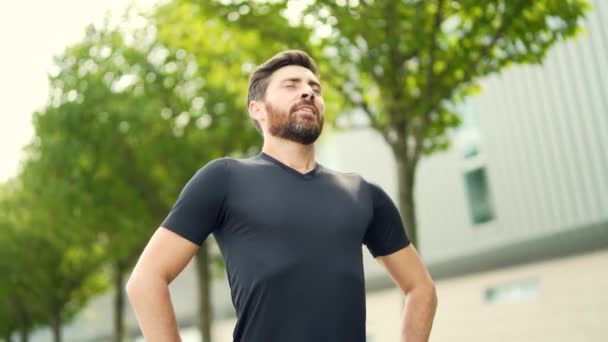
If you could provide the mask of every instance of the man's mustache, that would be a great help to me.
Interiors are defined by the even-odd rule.
[[[318,109],[315,105],[313,101],[307,100],[302,100],[292,106],[290,110],[290,114],[296,111],[300,108],[304,106],[311,107],[316,117],[319,117],[319,113]]]

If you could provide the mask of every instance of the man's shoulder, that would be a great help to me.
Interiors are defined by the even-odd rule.
[[[362,175],[356,172],[341,171],[325,167],[324,168],[325,172],[330,175],[337,181],[342,183],[355,184],[360,188],[364,189],[369,192],[376,194],[380,192],[384,192],[383,188],[375,181],[368,179]]]
[[[233,180],[235,179],[248,178],[257,174],[264,174],[264,161],[258,156],[245,157],[225,156],[211,161],[203,168],[212,167],[217,168],[219,172],[223,172],[223,177]]]
[[[250,172],[243,172],[255,165],[256,161],[254,157],[248,158],[238,158],[225,156],[210,160],[197,169],[197,170],[190,181],[193,185],[198,186],[214,187],[219,186],[226,186],[235,179],[235,174],[238,179],[240,175],[250,175]]]
[[[216,158],[209,161],[199,169],[212,168],[227,168],[243,166],[252,165],[259,163],[259,159],[255,156],[249,157],[237,157],[226,156],[222,157]]]
[[[358,179],[360,180],[364,178],[358,173],[350,171],[345,171],[339,170],[325,166],[323,166],[323,169],[326,173],[335,177],[347,179]]]
[[[360,174],[356,172],[350,171],[343,171],[323,166],[324,172],[331,177],[336,181],[349,183],[367,187],[369,186],[369,182],[365,178],[365,177]]]
[[[224,163],[227,167],[232,169],[249,168],[258,166],[263,164],[259,156],[254,155],[254,156],[245,157],[241,157],[227,156],[220,158]]]

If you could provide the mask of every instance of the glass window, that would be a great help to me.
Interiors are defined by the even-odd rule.
[[[466,100],[465,102],[457,106],[456,110],[461,117],[462,123],[458,130],[457,143],[462,157],[466,159],[470,159],[480,154],[480,141],[479,124],[475,107],[470,100]]]
[[[465,173],[465,184],[468,200],[470,217],[473,224],[479,224],[495,219],[495,212],[492,203],[485,168],[481,167]]]
[[[537,279],[531,279],[498,286],[490,287],[485,290],[485,300],[489,303],[504,302],[519,301],[535,297],[538,295],[539,288]]]

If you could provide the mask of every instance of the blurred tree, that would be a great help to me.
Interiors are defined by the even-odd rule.
[[[182,187],[196,170],[212,159],[228,155],[243,156],[258,152],[261,139],[246,115],[245,95],[248,71],[254,61],[262,60],[259,49],[251,48],[239,50],[239,46],[207,43],[209,49],[201,50],[196,46],[181,45],[167,32],[171,20],[188,20],[188,16],[176,17],[183,8],[170,3],[154,13],[153,22],[129,12],[116,25],[109,17],[101,27],[89,27],[83,40],[57,57],[50,75],[50,94],[48,105],[34,115],[35,141],[29,148],[30,158],[51,171],[36,178],[41,182],[58,182],[70,188],[62,201],[76,206],[79,215],[87,221],[80,227],[82,234],[102,240],[108,245],[107,261],[113,265],[115,296],[115,340],[119,342],[124,334],[122,314],[123,304],[123,275],[139,255],[153,230],[165,217]],[[208,241],[201,248],[198,255],[199,283],[201,287],[201,325],[205,340],[210,341],[210,310],[209,297],[210,281]],[[238,30],[224,41],[249,42],[249,37],[241,36]],[[222,259],[217,255],[211,257],[218,262]],[[196,24],[186,30],[197,29]],[[200,31],[198,39],[205,36]]]
[[[35,325],[50,324],[55,341],[62,341],[61,324],[72,319],[93,295],[100,293],[103,289],[103,283],[99,276],[99,267],[102,261],[100,251],[101,247],[82,239],[81,235],[75,234],[73,226],[79,224],[69,212],[72,208],[54,200],[61,199],[53,196],[53,184],[35,187],[32,183],[23,179],[25,175],[36,176],[26,168],[27,172],[23,172],[20,179],[14,181],[11,192],[1,200],[0,209],[5,219],[1,224],[4,228],[0,236],[2,247],[2,263],[0,267],[7,276],[4,280],[7,290],[7,301],[19,326],[22,340],[27,340],[28,330]],[[65,230],[71,231],[71,234],[64,234]]]
[[[12,265],[9,261],[15,256],[11,253],[11,245],[9,237],[9,233],[12,229],[7,216],[8,202],[7,204],[8,190],[6,184],[0,183],[0,274],[4,275],[0,279],[0,341],[10,341],[11,334],[19,328],[19,323],[11,305],[12,289],[10,278],[11,278]]]
[[[0,224],[1,233],[0,234],[0,255],[3,259],[0,265],[0,270],[3,276],[0,280],[0,292],[2,295],[0,298],[0,341],[3,337],[6,341],[11,341],[10,337],[17,332],[19,336],[20,341],[25,342],[29,341],[29,335],[32,328],[37,324],[43,322],[37,322],[30,311],[31,305],[28,309],[15,288],[15,270],[19,261],[13,249],[14,248],[13,239],[9,239],[8,229],[12,229],[5,224]]]
[[[81,225],[82,233],[108,244],[108,249],[104,259],[109,267],[115,294],[114,311],[116,340],[121,341],[124,335],[123,313],[124,305],[123,277],[136,256],[136,250],[141,250],[143,243],[167,206],[150,181],[154,168],[143,169],[136,159],[137,140],[146,139],[143,133],[146,116],[137,114],[147,109],[143,95],[135,96],[121,88],[130,86],[129,81],[133,76],[126,58],[138,51],[126,49],[114,54],[114,48],[123,48],[123,37],[119,31],[99,30],[89,26],[83,42],[66,49],[64,54],[55,58],[55,69],[51,70],[49,104],[44,110],[35,113],[33,119],[36,135],[35,142],[29,147],[30,157],[49,171],[39,176],[38,181],[63,184],[63,202],[71,204],[85,222]],[[134,138],[127,133],[136,129],[141,133]],[[155,127],[150,126],[151,136]],[[141,154],[148,152],[142,148]]]
[[[52,171],[40,178],[48,181],[63,182],[75,188],[72,193],[65,193],[65,202],[87,203],[79,207],[81,216],[87,218],[89,224],[83,226],[87,234],[107,242],[109,248],[104,260],[110,266],[115,297],[114,306],[115,341],[122,341],[125,335],[124,320],[124,275],[141,251],[146,241],[168,210],[174,185],[174,177],[183,180],[184,176],[175,172],[180,164],[170,163],[176,156],[191,157],[193,148],[186,141],[177,138],[183,135],[185,127],[173,119],[171,110],[176,109],[182,112],[180,106],[168,100],[175,84],[168,82],[164,83],[163,61],[148,61],[148,55],[154,43],[145,30],[140,31],[138,37],[128,37],[116,26],[110,27],[109,17],[102,28],[89,27],[83,41],[67,49],[62,55],[55,58],[55,67],[49,78],[51,88],[48,107],[34,115],[33,121],[36,132],[36,139],[30,148],[31,158],[42,162]],[[128,45],[125,39],[132,39],[132,46]],[[141,49],[134,47],[136,43],[144,45]]]
[[[48,316],[44,314],[44,309],[29,296],[27,290],[21,287],[20,283],[26,278],[31,285],[32,272],[22,272],[32,267],[20,256],[29,252],[29,248],[23,248],[22,235],[16,226],[15,207],[19,205],[16,199],[17,179],[11,179],[0,185],[0,272],[3,276],[0,280],[0,291],[3,295],[0,299],[0,331],[3,336],[7,336],[7,341],[12,340],[8,338],[16,332],[20,341],[25,342],[29,340],[30,331],[37,325],[43,325],[49,322]]]
[[[260,38],[267,43],[302,41],[301,34],[312,31],[309,37],[310,50],[321,66],[322,78],[340,92],[345,103],[343,119],[351,119],[354,112],[363,113],[369,127],[379,132],[392,150],[397,164],[400,209],[411,240],[418,245],[414,199],[415,171],[421,156],[448,149],[449,145],[449,129],[460,125],[460,117],[455,111],[456,105],[478,91],[480,78],[500,71],[511,64],[526,63],[541,63],[548,49],[560,40],[571,38],[580,30],[579,23],[590,5],[584,0],[557,1],[553,0],[435,0],[431,1],[413,0],[312,0],[299,2],[283,0],[270,1],[207,0],[193,2],[209,13],[214,13],[228,25],[258,32]],[[304,7],[299,16],[297,6]]]
[[[29,337],[29,332],[33,324],[32,314],[28,312],[17,294],[14,282],[15,278],[15,273],[19,266],[19,260],[13,238],[14,228],[8,218],[7,207],[8,209],[7,190],[3,183],[0,188],[0,272],[3,276],[0,279],[0,319],[0,338],[4,338],[7,341],[11,341],[11,334],[18,332],[21,342],[28,341]]]

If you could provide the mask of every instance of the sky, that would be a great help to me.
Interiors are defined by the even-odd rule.
[[[46,101],[48,92],[47,72],[50,68],[53,56],[61,53],[66,46],[76,43],[84,37],[84,28],[91,23],[101,23],[107,10],[120,15],[131,2],[141,7],[148,8],[158,1],[152,0],[56,0],[51,1],[35,0],[6,1],[2,0],[0,4],[0,44],[2,48],[0,57],[0,182],[4,182],[10,177],[16,174],[22,155],[21,148],[30,141],[33,135],[31,116],[34,111],[43,107]]]

